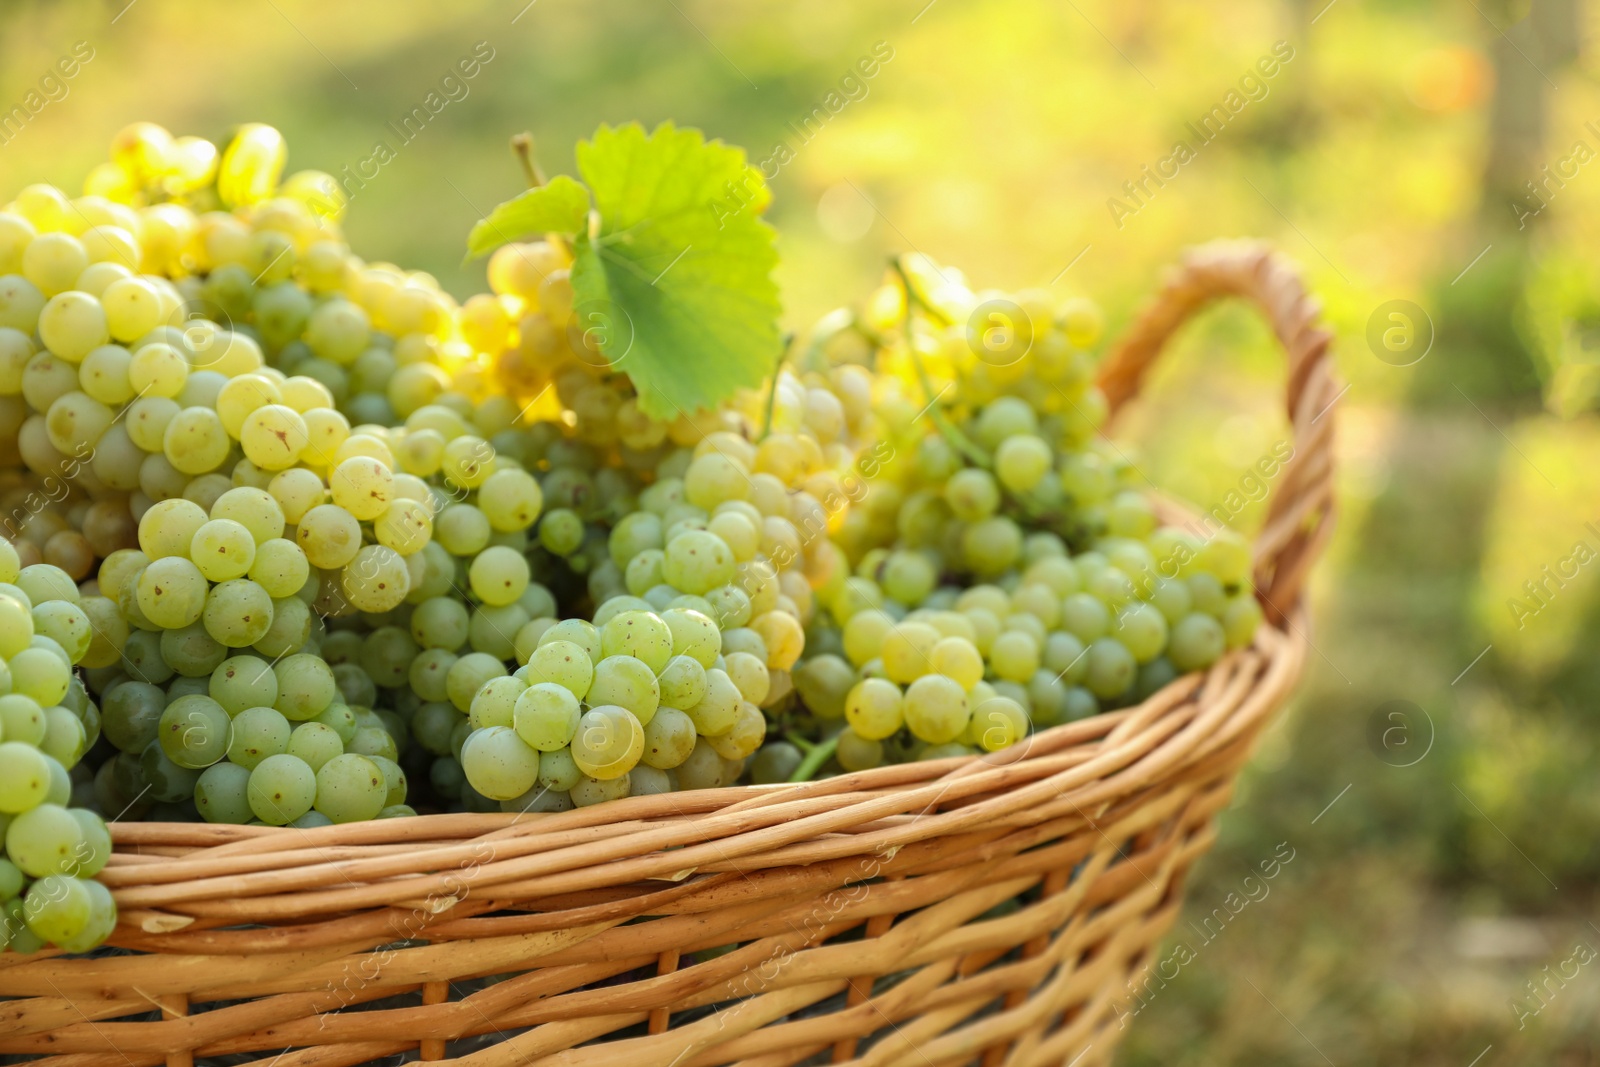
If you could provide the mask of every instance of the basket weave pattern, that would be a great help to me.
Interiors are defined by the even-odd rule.
[[[1254,740],[1296,683],[1307,648],[1299,615],[1301,585],[1328,532],[1332,508],[1332,406],[1339,397],[1316,307],[1290,268],[1258,246],[1225,244],[1191,252],[1104,367],[1101,381],[1114,410],[1136,394],[1143,373],[1178,326],[1214,297],[1243,296],[1261,309],[1289,356],[1288,403],[1295,453],[1280,475],[1256,555],[1257,585],[1269,619],[1254,644],[1134,707],[1050,729],[993,756],[891,766],[802,785],[734,788],[635,798],[555,815],[439,815],[303,830],[196,824],[113,824],[117,853],[102,875],[122,909],[113,944],[132,953],[101,959],[0,955],[0,1002],[0,1053],[37,1056],[58,1067],[190,1067],[196,1055],[281,1067],[339,1067],[396,1056],[480,1067],[569,1064],[602,1067],[705,1067],[734,1062],[774,1067],[808,1061],[882,1065],[1108,1063],[1121,1030],[1116,1006],[1178,913],[1186,871],[1214,840],[1213,823]],[[446,1044],[478,1035],[499,1035],[494,1043]]]

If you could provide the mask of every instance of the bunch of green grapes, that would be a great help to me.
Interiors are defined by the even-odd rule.
[[[806,625],[815,609],[812,587],[840,564],[828,530],[843,517],[860,478],[849,468],[872,417],[865,371],[847,366],[830,375],[781,375],[767,395],[747,395],[717,413],[663,424],[653,448],[665,451],[628,512],[612,522],[570,490],[585,483],[584,473],[553,458],[626,452],[629,443],[572,440],[578,435],[548,436],[540,448],[551,464],[543,483],[548,505],[537,529],[541,547],[551,556],[552,527],[567,514],[575,518],[569,544],[575,549],[604,530],[603,557],[584,568],[593,621],[542,619],[529,624],[543,642],[559,627],[599,627],[600,640],[582,642],[596,671],[604,673],[616,658],[605,646],[610,631],[654,633],[659,654],[616,665],[659,689],[660,710],[628,708],[644,729],[648,749],[623,782],[621,767],[605,793],[592,784],[573,794],[563,778],[541,778],[528,796],[509,797],[504,786],[485,794],[509,803],[587,802],[607,796],[734,783],[767,731],[770,717],[785,715],[794,704],[791,672],[803,651]],[[520,640],[518,674],[487,684],[479,698],[500,709],[498,718],[471,725],[506,727],[491,744],[514,750],[511,696],[547,652]],[[682,645],[685,627],[692,623],[706,640],[697,671]],[[605,706],[580,685],[572,689],[573,707],[588,715]],[[452,745],[464,763],[479,750],[471,732],[465,745]],[[764,409],[770,413],[766,434],[752,429]],[[486,789],[466,766],[466,781],[480,793]],[[594,388],[624,388],[609,380],[591,379]],[[515,765],[532,767],[524,753]],[[675,675],[690,675],[687,687]]]
[[[7,542],[0,541],[0,844],[0,947],[27,954],[49,944],[73,952],[85,952],[107,939],[116,922],[116,909],[108,890],[92,878],[108,861],[112,844],[103,818],[79,803],[79,763],[100,733],[100,716],[72,667],[86,659],[93,645],[103,654],[103,639],[96,631],[96,619],[105,620],[104,598],[82,597],[70,577],[48,563],[19,566],[19,557]]]
[[[475,406],[438,366],[442,338],[456,336],[452,305],[433,288],[381,267],[365,269],[338,240],[336,189],[310,172],[276,185],[283,158],[281,139],[267,127],[246,127],[202,179],[178,181],[172,167],[198,150],[144,123],[119,134],[111,163],[130,179],[111,183],[104,168],[91,177],[90,194],[73,201],[49,187],[30,187],[0,218],[7,262],[23,272],[0,283],[9,301],[0,347],[15,369],[15,382],[0,381],[6,415],[19,423],[19,457],[29,471],[5,496],[7,526],[25,557],[58,561],[74,581],[90,579],[118,605],[117,625],[134,632],[119,663],[94,663],[92,682],[103,697],[125,681],[162,686],[169,702],[239,649],[278,663],[299,652],[317,653],[329,620],[389,614],[407,600],[459,593],[458,558],[478,556],[489,538],[516,541],[540,508],[537,481],[496,456],[481,434],[505,434],[518,414],[486,396]],[[384,643],[380,677],[403,680],[418,647],[409,641]],[[338,664],[359,696],[377,688],[365,665]],[[120,800],[171,792],[123,774]],[[202,803],[206,817],[237,817],[248,808]],[[442,518],[449,550],[430,544],[434,517]],[[352,426],[346,411],[370,414],[382,424]],[[365,386],[346,396],[347,368]],[[392,428],[394,407],[409,415],[407,426]],[[107,220],[86,231],[77,222]]]
[[[1108,406],[1091,379],[1100,315],[1087,301],[972,291],[958,272],[909,256],[857,314],[828,315],[762,389],[743,391],[715,410],[649,415],[626,371],[605,356],[629,324],[573,302],[571,250],[558,238],[503,246],[488,262],[489,291],[457,304],[429,275],[354,256],[339,228],[346,200],[335,178],[310,170],[283,177],[287,147],[270,126],[241,126],[225,148],[141,122],[119,133],[80,197],[30,185],[0,212],[0,579],[0,645],[0,831],[23,826],[13,880],[0,865],[0,907],[13,945],[86,948],[107,936],[115,911],[90,875],[105,858],[94,814],[306,827],[439,810],[552,811],[632,795],[787,779],[1008,748],[1034,730],[1128,704],[1250,642],[1259,619],[1242,540],[1162,526],[1126,459],[1096,439]],[[50,870],[39,850],[72,837],[73,866]]]
[[[733,783],[766,734],[766,719],[751,697],[758,696],[752,674],[720,654],[721,637],[713,620],[693,607],[667,608],[659,613],[631,605],[628,598],[618,596],[602,607],[594,622],[571,618],[546,626],[526,662],[513,673],[490,677],[471,697],[467,729],[455,740],[443,736],[443,715],[433,745],[451,744],[471,789],[508,810],[553,811],[628,796]],[[418,738],[424,745],[422,715],[418,713]]]
[[[970,294],[957,276],[914,261],[899,283],[876,293],[870,313],[879,329],[900,325],[902,336],[858,330],[854,355],[877,363],[875,406],[884,413],[890,449],[833,539],[845,560],[816,591],[820,603],[794,683],[805,706],[820,720],[839,768],[857,771],[887,762],[998,750],[1041,728],[1141,700],[1184,672],[1207,668],[1228,649],[1249,645],[1262,614],[1250,588],[1249,549],[1238,536],[1163,526],[1123,454],[1093,440],[1107,412],[1086,349],[1098,337],[1098,312],[1077,299],[1056,310],[1041,294]],[[988,348],[975,327],[997,308],[1011,317],[1011,350]],[[801,750],[777,741],[757,771],[777,777],[802,760]],[[921,391],[933,390],[932,418],[907,417]],[[861,356],[861,337],[880,349]]]

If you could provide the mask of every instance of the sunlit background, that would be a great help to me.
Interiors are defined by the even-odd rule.
[[[461,263],[469,224],[523,185],[507,137],[531,130],[547,172],[570,171],[573,142],[604,121],[676,119],[779,162],[770,216],[782,234],[781,284],[791,326],[863,296],[891,253],[913,249],[963,268],[977,285],[1040,286],[1100,300],[1116,334],[1185,246],[1221,237],[1259,236],[1296,259],[1325,303],[1350,391],[1339,400],[1341,529],[1314,588],[1316,650],[1300,699],[1266,738],[1189,893],[1189,916],[1205,915],[1284,842],[1295,854],[1280,877],[1131,1018],[1123,1064],[1594,1064],[1600,1047],[1600,961],[1548,983],[1582,944],[1600,952],[1600,656],[1600,437],[1593,413],[1600,379],[1600,113],[1593,2],[1271,0],[1199,4],[1160,0],[863,0],[824,4],[678,0],[633,4],[543,0],[359,3],[300,0],[6,2],[0,9],[0,110],[10,110],[80,41],[93,51],[66,89],[0,147],[4,190],[41,180],[74,186],[131,119],[221,139],[240,121],[270,122],[288,135],[291,167],[364,174],[346,226],[358,254],[433,272],[460,298],[484,288],[481,266]],[[1204,506],[1216,502],[1284,435],[1282,358],[1255,316],[1235,307],[1214,312],[1183,336],[1123,430],[1153,481]],[[1378,358],[1367,339],[1375,309],[1394,299],[1414,302],[1432,346],[1418,363]],[[408,141],[396,129],[433,91],[448,100]],[[1192,154],[1164,184],[1125,189],[1166,164],[1181,140]],[[1559,582],[1545,580],[1582,542],[1598,557]],[[1220,106],[1228,122],[1205,143],[1189,127]],[[482,69],[446,92],[440,82],[474,53]]]

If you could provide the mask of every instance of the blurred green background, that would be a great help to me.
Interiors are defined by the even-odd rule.
[[[976,284],[1091,295],[1105,306],[1114,336],[1186,245],[1221,237],[1264,237],[1302,264],[1338,335],[1341,527],[1313,589],[1315,655],[1299,699],[1267,736],[1190,891],[1188,919],[1206,915],[1282,842],[1295,851],[1268,898],[1249,906],[1131,1018],[1123,1064],[1591,1064],[1600,1062],[1600,964],[1555,982],[1580,944],[1600,951],[1600,728],[1600,563],[1547,585],[1541,606],[1524,592],[1582,544],[1600,554],[1600,438],[1592,411],[1600,385],[1600,101],[1595,43],[1600,3],[1265,0],[1199,6],[1167,0],[859,0],[828,5],[700,0],[631,4],[538,0],[331,3],[302,0],[6,2],[0,9],[0,108],[10,109],[80,40],[95,56],[0,152],[6,190],[40,179],[74,187],[122,125],[137,118],[220,139],[240,121],[269,121],[288,135],[292,168],[358,168],[382,139],[397,149],[353,200],[347,228],[358,253],[434,272],[459,298],[484,288],[480,265],[460,265],[468,225],[521,184],[506,137],[531,129],[547,171],[570,170],[572,143],[603,121],[674,119],[781,161],[771,216],[783,235],[782,287],[792,325],[865,293],[890,253],[912,248],[963,268]],[[1187,330],[1121,432],[1142,448],[1141,468],[1163,486],[1202,504],[1217,502],[1283,434],[1281,358],[1254,315],[1229,307]],[[393,129],[470,52],[494,54],[408,144]],[[1381,359],[1366,338],[1379,305],[1410,300],[1419,348]],[[1182,140],[1196,150],[1174,177],[1132,199],[1123,188]],[[1202,146],[1185,125],[1233,102],[1226,126]]]

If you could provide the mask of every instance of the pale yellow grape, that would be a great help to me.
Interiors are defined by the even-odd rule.
[[[433,524],[432,516],[428,506],[420,501],[401,497],[392,501],[382,514],[373,523],[373,532],[378,542],[404,556],[408,556],[420,551],[428,544],[432,536]]]
[[[153,342],[135,349],[128,368],[130,382],[138,395],[175,398],[182,392],[189,373],[189,364],[182,354],[170,344]]]
[[[458,437],[447,443],[443,454],[441,470],[447,480],[461,487],[470,489],[481,487],[496,470],[496,456],[492,445],[480,437],[468,434]]]
[[[351,435],[351,427],[345,416],[330,406],[308,409],[303,414],[307,435],[307,443],[300,460],[310,465],[323,468],[333,465],[339,449]]]
[[[996,637],[989,650],[989,662],[994,673],[1002,679],[1023,684],[1030,680],[1039,667],[1040,645],[1033,634],[1018,630],[1009,630]]]
[[[952,610],[934,612],[924,617],[919,616],[920,621],[926,622],[937,630],[944,637],[958,637],[975,643],[977,638],[977,628],[968,616]]]
[[[506,532],[529,529],[539,517],[543,504],[543,495],[537,480],[528,472],[512,468],[504,468],[491,473],[479,486],[478,505],[496,531]]]
[[[268,491],[248,486],[242,486],[226,490],[213,504],[210,511],[211,519],[226,519],[239,523],[249,531],[255,543],[260,544],[272,539],[281,538],[284,531],[285,519],[283,511],[277,500]]]
[[[209,583],[191,561],[178,556],[169,556],[153,561],[140,576],[137,587],[138,606],[151,622],[165,629],[181,629],[199,620],[205,604]]]
[[[203,217],[200,239],[204,254],[201,258],[212,268],[233,264],[241,264],[248,253],[250,233],[247,223],[230,215],[221,213],[212,213]]]
[[[262,640],[271,628],[275,615],[272,599],[265,588],[252,580],[236,579],[221,582],[212,588],[207,597],[202,619],[206,632],[212,639],[229,648],[246,648]]]
[[[114,600],[119,599],[123,590],[131,580],[136,580],[137,575],[150,562],[150,558],[140,549],[118,549],[102,560],[96,577],[102,594]],[[0,555],[4,555],[4,548],[0,548]],[[0,573],[4,573],[5,568],[0,568]],[[8,541],[4,547],[10,547]],[[12,574],[13,581],[17,575]]]
[[[311,315],[305,334],[305,341],[317,355],[336,364],[347,365],[355,361],[367,347],[370,336],[370,321],[367,311],[358,304],[342,298],[334,298],[320,305]]]
[[[50,298],[40,313],[38,327],[39,338],[51,352],[68,362],[79,363],[90,351],[111,340],[105,313],[98,300],[89,294],[66,290]]]
[[[405,472],[422,477],[428,477],[438,472],[442,463],[446,438],[437,430],[425,427],[418,429],[408,429],[404,434],[396,451],[398,461]]]
[[[702,667],[710,668],[720,653],[721,636],[716,623],[708,616],[699,611],[681,608],[671,608],[661,613],[661,617],[667,624],[672,633],[673,655],[686,655],[700,663]]]
[[[166,428],[181,410],[176,402],[170,398],[157,396],[148,396],[132,401],[125,410],[123,421],[132,442],[145,452],[158,453],[162,451]]]
[[[232,480],[228,475],[218,472],[213,472],[193,478],[183,490],[182,497],[196,503],[209,513],[217,500],[233,486]]]
[[[28,245],[22,255],[22,275],[48,298],[69,290],[77,278],[89,264],[89,257],[82,244],[77,238],[64,233],[42,233]]]
[[[857,668],[880,656],[885,635],[895,626],[894,618],[879,609],[866,609],[851,615],[844,626],[842,637],[844,651],[848,658]]]
[[[477,351],[496,356],[508,345],[512,322],[511,317],[502,301],[489,294],[477,294],[467,300],[460,310],[459,323],[463,339]]]
[[[798,619],[787,612],[775,610],[762,614],[751,621],[750,628],[760,635],[767,648],[767,666],[776,670],[791,670],[798,661],[804,649],[805,641],[804,631]]]
[[[306,512],[326,500],[326,488],[322,481],[314,472],[301,468],[294,468],[277,473],[271,479],[267,490],[281,506],[285,520],[291,524],[298,524]]]
[[[725,671],[734,682],[745,699],[759,705],[769,694],[773,678],[766,664],[757,656],[747,652],[734,652],[725,656]]]
[[[1041,583],[1023,584],[1013,594],[1013,607],[1016,612],[1029,614],[1039,620],[1047,630],[1056,627],[1060,620],[1061,610],[1061,597],[1052,588]]]
[[[214,410],[216,396],[228,379],[225,375],[209,370],[196,369],[190,375],[182,391],[177,398],[181,406],[188,407],[198,406]]]
[[[240,439],[247,416],[257,409],[270,404],[281,403],[281,394],[276,384],[269,378],[260,374],[243,374],[229,380],[218,393],[216,411],[229,435],[235,439]]]
[[[29,333],[10,327],[0,326],[0,396],[14,396],[21,393],[24,369],[35,352]],[[85,391],[96,394],[85,385]]]
[[[192,364],[196,370],[205,370],[221,375],[224,379],[256,371],[262,368],[264,360],[259,346],[247,335],[222,329],[218,329],[211,333],[209,341],[196,344],[192,342],[195,352]]]
[[[303,418],[289,406],[278,404],[268,404],[251,412],[245,421],[239,442],[247,459],[262,469],[274,471],[291,467],[300,457],[308,442],[307,430]]]
[[[19,574],[16,584],[32,605],[36,607],[50,600],[65,600],[77,604],[81,596],[72,577],[60,568],[50,564],[41,563],[23,567]]]
[[[983,701],[974,709],[966,732],[986,751],[996,751],[1008,747],[1026,735],[1029,722],[1028,715],[1016,701],[1006,697],[995,696]]]
[[[539,286],[549,274],[569,266],[567,257],[556,247],[545,240],[501,246],[491,257],[487,273],[491,287],[496,293],[520,297],[530,310],[536,310]]]
[[[26,418],[16,435],[15,450],[27,468],[40,476],[57,476],[67,458],[50,443],[44,416],[35,414]]]
[[[386,395],[396,413],[404,417],[439,398],[450,385],[449,377],[438,367],[426,362],[401,365],[391,377],[386,387]]]
[[[90,228],[100,226],[113,226],[121,228],[130,234],[136,233],[140,228],[138,214],[129,204],[98,195],[87,194],[71,201],[73,223],[68,229],[80,236]]]
[[[24,367],[21,384],[22,394],[28,405],[36,412],[45,412],[56,399],[77,389],[77,373],[74,365],[47,352],[39,352],[32,356]]]
[[[36,328],[38,316],[45,303],[45,297],[37,288],[19,275],[0,276],[0,326],[21,330],[31,335]]]
[[[27,186],[18,191],[10,210],[23,217],[40,231],[57,231],[67,229],[71,220],[71,202],[62,191],[48,184],[39,183]]]
[[[213,582],[222,582],[242,577],[248,572],[255,556],[256,542],[250,531],[240,523],[223,518],[209,520],[197,530],[191,543],[189,557],[207,579]]]
[[[303,587],[310,576],[310,563],[304,551],[296,543],[280,537],[264,542],[257,546],[254,558],[248,572],[250,579],[260,585],[275,599],[293,596]]]
[[[707,736],[705,740],[717,754],[728,760],[741,760],[754,754],[760,747],[766,736],[766,717],[755,704],[747,700],[739,703],[734,724],[729,730],[721,734]]]
[[[85,230],[78,238],[90,263],[103,262],[113,262],[135,270],[139,266],[140,256],[136,239],[127,230],[117,226],[96,226]]]
[[[394,493],[396,500],[403,498],[432,506],[434,499],[432,491],[424,480],[412,474],[397,472],[394,476]]]
[[[181,256],[191,247],[196,227],[194,216],[186,207],[173,203],[163,203],[144,208],[140,212],[141,239],[144,255],[142,266],[145,271],[182,275]]]
[[[477,554],[467,572],[473,594],[484,603],[498,606],[512,603],[518,599],[528,587],[531,572],[527,559],[519,552],[506,546],[490,546]]]
[[[224,151],[218,164],[216,185],[218,196],[227,207],[234,208],[256,204],[270,197],[278,185],[288,151],[281,133],[268,125],[251,123],[242,126]]]
[[[593,778],[608,780],[621,777],[639,763],[644,747],[644,725],[629,710],[613,705],[602,705],[593,708],[581,717],[570,748],[573,760],[583,772]]]
[[[399,606],[410,589],[409,571],[403,558],[392,549],[381,545],[369,545],[360,549],[341,572],[341,584],[347,598],[358,610],[371,613],[381,613]]]
[[[907,622],[896,624],[885,633],[882,641],[881,654],[885,671],[891,680],[904,684],[927,674],[932,668],[930,659],[933,648],[941,637],[938,631],[925,623]]]
[[[333,503],[347,510],[359,520],[370,521],[383,514],[393,497],[393,475],[391,469],[379,461],[365,457],[352,457],[341,462],[330,472],[329,487]]]
[[[139,489],[139,470],[144,464],[144,454],[128,435],[128,427],[115,420],[94,445],[94,455],[90,462],[91,468],[105,490],[132,491]]]
[[[91,454],[93,447],[116,417],[108,406],[82,392],[72,391],[58,398],[52,403],[46,415],[46,428],[51,443],[65,455],[87,456]]]
[[[392,452],[385,441],[369,432],[354,432],[338,446],[333,459],[333,466],[350,458],[360,456],[378,460],[392,471],[396,468]]]
[[[91,263],[80,275],[71,288],[99,298],[112,283],[134,277],[133,272],[119,264],[107,262]],[[108,327],[110,314],[108,310]]]
[[[119,345],[101,345],[88,354],[79,366],[79,381],[84,392],[103,404],[124,404],[136,395],[130,379],[131,352]],[[5,393],[3,369],[0,369],[0,394]],[[4,360],[3,339],[0,339],[0,363]],[[20,367],[17,384],[20,391]]]
[[[343,242],[335,240],[320,240],[314,242],[303,251],[296,264],[297,281],[305,288],[315,293],[328,293],[342,289],[345,281],[349,249]],[[337,199],[342,201],[343,193],[339,188]]]
[[[690,529],[673,536],[666,545],[663,563],[664,576],[671,585],[688,593],[703,594],[728,583],[734,578],[738,566],[730,549],[720,538],[708,531]]]
[[[335,402],[332,394],[325,385],[315,379],[305,376],[289,376],[281,384],[282,403],[293,408],[302,414],[314,408],[331,408]]]
[[[226,458],[230,447],[229,437],[214,410],[201,407],[188,407],[179,411],[168,424],[163,436],[163,453],[175,469],[189,475],[198,475],[218,468]]]
[[[193,191],[210,184],[217,170],[219,154],[215,145],[204,137],[184,136],[175,139],[167,157],[170,174],[166,182],[168,188],[183,192]],[[148,242],[149,226],[147,221],[145,237]]]
[[[756,526],[747,516],[734,512],[724,512],[712,517],[707,525],[707,529],[718,536],[728,545],[736,560],[744,562],[754,558],[760,546],[760,536]]]
[[[308,511],[297,525],[296,542],[305,553],[312,566],[322,570],[335,570],[350,562],[362,545],[360,523],[347,510],[331,504],[321,504]]]
[[[934,744],[940,744],[955,740],[967,729],[970,717],[970,705],[966,691],[954,680],[938,674],[927,674],[911,683],[906,689],[903,700],[903,713],[907,727],[921,740]]]
[[[444,508],[438,515],[435,521],[434,538],[453,555],[460,557],[476,554],[486,546],[492,534],[492,529],[487,519],[477,507],[469,504],[453,504]]]
[[[90,669],[112,666],[118,663],[130,635],[130,625],[122,615],[117,602],[105,596],[85,596],[80,606],[88,618],[91,632],[89,647],[78,664]]]
[[[157,501],[181,497],[191,480],[189,475],[177,470],[160,451],[145,457],[140,466],[139,477],[139,491],[152,500]]]
[[[23,251],[37,235],[36,227],[21,215],[10,211],[0,212],[0,274],[16,274],[21,268]]]
[[[726,500],[747,500],[751,491],[749,473],[745,466],[726,454],[713,450],[697,456],[690,464],[684,476],[685,499],[708,512]]]
[[[933,671],[956,681],[965,690],[970,691],[983,678],[984,666],[982,657],[974,643],[964,637],[946,636],[939,640],[930,651],[930,662]]]
[[[0,654],[9,659],[30,646],[34,633],[30,604],[26,594],[19,588],[12,586],[12,591],[0,596]]]
[[[196,534],[208,520],[205,510],[193,502],[183,499],[173,499],[155,503],[144,514],[139,521],[138,534],[141,551],[151,560],[174,556],[186,559]]]
[[[725,733],[732,728],[737,720],[739,707],[744,700],[738,688],[723,670],[713,668],[706,672],[706,693],[699,703],[686,710],[701,737],[707,737]]]
[[[154,286],[141,278],[126,278],[110,283],[99,295],[111,337],[120,342],[131,342],[146,335],[162,321],[164,308],[160,294]]]

